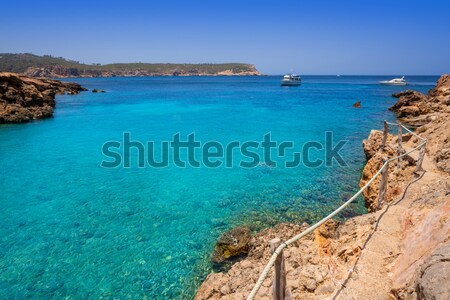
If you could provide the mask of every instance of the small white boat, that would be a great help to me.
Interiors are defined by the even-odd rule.
[[[406,80],[405,81],[404,76],[400,78],[395,78],[390,80],[382,81],[378,82],[383,85],[388,85],[399,86],[406,85],[408,84]]]
[[[301,85],[301,78],[299,75],[293,74],[286,74],[288,75],[284,75],[282,80],[281,81],[281,86],[297,86]]]

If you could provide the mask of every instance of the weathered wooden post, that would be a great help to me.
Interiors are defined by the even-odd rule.
[[[272,288],[272,300],[283,300],[290,299],[290,294],[287,290],[286,280],[285,261],[284,263],[283,251],[278,256],[275,262],[274,267],[275,271],[275,275]],[[280,245],[281,241],[278,237],[270,241],[271,252],[274,253],[278,246]]]
[[[425,155],[426,145],[426,143],[424,143],[421,148],[419,152],[419,156],[417,161],[416,164],[416,168],[414,172],[415,175],[419,175],[419,173],[423,171],[422,167],[422,163]]]
[[[388,122],[384,121],[384,126],[383,137],[382,142],[380,147],[382,150],[385,146],[387,139],[389,128]]]
[[[403,132],[401,124],[398,120],[397,122],[398,126],[398,145],[397,154],[398,156],[402,155],[404,151],[403,152],[402,141],[402,134]],[[398,161],[397,166],[399,170],[401,168],[402,158],[398,158]]]
[[[388,173],[389,166],[389,162],[387,158],[385,156],[383,159],[383,166],[386,162],[386,164],[382,170],[381,175],[382,176],[379,188],[378,205],[378,209],[381,209],[383,203],[383,199],[387,189]]]

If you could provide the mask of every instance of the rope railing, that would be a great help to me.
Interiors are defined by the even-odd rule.
[[[356,199],[363,191],[367,189],[380,174],[384,173],[382,181],[387,181],[387,169],[391,161],[398,160],[411,153],[419,149],[420,149],[420,154],[417,163],[416,173],[420,169],[425,151],[425,147],[428,139],[421,137],[407,128],[399,122],[397,123],[391,123],[384,120],[384,126],[385,130],[384,132],[383,141],[386,141],[388,130],[388,125],[398,126],[404,129],[421,140],[422,142],[412,149],[394,157],[385,160],[382,166],[368,182],[357,192],[353,196],[331,213],[313,225],[309,227],[304,231],[296,235],[287,241],[283,242],[274,250],[272,255],[260,275],[252,290],[246,300],[253,300],[276,261],[278,257],[283,251],[287,247],[307,235],[332,218],[340,212]],[[379,206],[381,206],[382,197],[388,185],[384,183],[383,192],[380,188],[381,202],[379,199]],[[286,294],[284,293],[274,292],[273,295]],[[402,139],[400,129],[398,138]],[[276,300],[285,300],[279,298],[277,295]],[[279,281],[278,279],[273,282]]]
[[[401,126],[404,129],[410,133],[423,141],[426,141],[426,139],[418,135],[402,124],[401,123],[397,123],[387,122],[386,120],[386,124],[391,125],[397,126]]]

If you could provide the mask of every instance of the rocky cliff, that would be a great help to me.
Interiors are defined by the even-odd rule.
[[[428,139],[422,173],[414,174],[417,153],[413,152],[398,164],[393,162],[389,169],[389,184],[383,207],[379,209],[375,203],[378,192],[378,180],[363,194],[370,213],[350,219],[342,224],[330,221],[285,250],[285,261],[288,287],[293,299],[422,299],[445,300],[450,299],[450,270],[449,266],[450,248],[450,164],[449,156],[450,124],[450,109],[448,105],[449,75],[444,75],[439,80],[435,88],[425,95],[410,90],[396,95],[399,99],[392,109],[405,121],[411,121],[410,125],[419,126],[416,131]],[[308,225],[281,224],[273,228],[267,229],[253,236],[249,243],[248,256],[233,265],[229,271],[210,274],[199,289],[195,299],[245,299],[253,287],[260,273],[270,257],[269,241],[275,237],[285,240],[305,229]],[[381,148],[382,131],[372,131],[363,146],[368,161],[361,178],[361,186],[380,168],[383,157],[396,156],[397,136],[389,135],[385,148]],[[272,270],[255,299],[270,299],[273,274]],[[410,134],[404,134],[401,138],[405,149],[411,149],[421,141]]]
[[[51,117],[55,106],[55,95],[60,94],[77,94],[81,91],[86,90],[77,83],[63,82],[55,80],[31,78],[26,76],[14,73],[4,72],[0,74],[0,123],[20,123],[27,122],[34,119],[41,119]]]

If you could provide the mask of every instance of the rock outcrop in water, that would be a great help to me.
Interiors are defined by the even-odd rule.
[[[436,119],[440,113],[445,112],[450,104],[450,74],[446,74],[441,76],[435,87],[429,91],[427,95],[421,93],[416,91],[408,90],[392,95],[399,99],[396,104],[389,109],[395,112],[402,122],[410,124],[411,126],[418,127],[426,124]]]
[[[394,106],[390,108],[402,117],[402,121],[412,126],[416,127],[421,126],[418,131],[425,135],[429,135],[430,140],[427,146],[428,153],[433,157],[438,168],[446,173],[450,173],[450,122],[449,118],[450,110],[450,75],[447,74],[440,77],[435,87],[429,91],[427,96],[418,92],[406,91],[393,96],[400,98]],[[405,113],[405,111],[414,111],[414,113]]]
[[[449,258],[450,254],[450,111],[447,102],[449,78],[446,74],[438,82],[436,87],[426,95],[415,92],[401,92],[399,101],[392,109],[397,112],[403,111],[406,119],[418,127],[418,119],[422,125],[415,131],[428,139],[423,167],[424,171],[417,176],[414,172],[417,153],[413,152],[398,165],[393,161],[389,169],[389,184],[383,207],[379,209],[375,203],[379,182],[375,181],[365,196],[366,205],[372,213],[352,218],[341,224],[331,221],[285,250],[285,260],[288,286],[294,299],[360,299],[445,300],[450,299],[450,288],[448,284],[450,276]],[[248,256],[232,266],[229,271],[210,274],[199,289],[195,299],[246,299],[270,256],[269,241],[274,238],[285,240],[304,230],[308,225],[280,224],[272,228],[266,229],[252,237]],[[361,186],[380,168],[383,157],[391,157],[396,155],[397,136],[389,135],[385,148],[381,148],[382,131],[372,131],[363,145],[368,161],[361,179]],[[255,299],[269,299],[273,275],[272,270]],[[421,142],[410,134],[403,134],[402,141],[405,149],[411,149]],[[407,106],[416,106],[420,113],[405,113]]]
[[[32,78],[22,75],[14,73],[4,72],[0,74],[0,123],[21,123],[36,119],[48,118],[52,116],[55,105],[55,95],[67,93],[70,94],[77,94],[81,91],[86,91],[79,84],[54,80]]]
[[[247,254],[249,249],[249,243],[251,238],[250,229],[246,227],[236,227],[229,231],[223,233],[220,237],[215,246],[213,255],[212,256],[212,261],[216,263],[222,263],[227,260],[233,258],[237,257],[241,255]]]
[[[361,108],[361,101],[359,100],[353,104],[352,107],[357,108]]]

